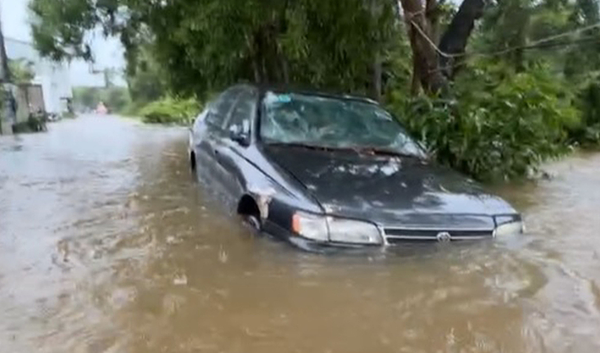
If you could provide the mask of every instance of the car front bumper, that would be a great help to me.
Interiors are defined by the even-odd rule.
[[[303,237],[277,225],[271,221],[266,221],[263,227],[264,232],[287,241],[299,248],[309,251],[324,252],[342,250],[358,250],[363,251],[367,249],[374,250],[389,248],[397,246],[405,246],[417,243],[438,243],[480,241],[494,238],[494,229],[449,229],[442,230],[438,229],[416,228],[379,227],[384,241],[380,244],[354,244],[334,242],[322,242]]]

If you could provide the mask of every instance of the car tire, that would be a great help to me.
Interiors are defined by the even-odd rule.
[[[195,154],[194,152],[189,152],[189,160],[190,168],[192,172],[196,172],[197,166],[197,164]]]
[[[258,217],[254,215],[245,215],[244,218],[244,223],[248,225],[252,230],[258,233],[262,230],[262,223]]]

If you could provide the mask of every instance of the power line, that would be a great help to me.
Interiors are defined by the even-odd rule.
[[[411,24],[417,31],[434,49],[440,56],[447,58],[458,58],[466,56],[474,57],[481,56],[494,56],[503,55],[515,51],[540,47],[542,44],[551,42],[553,40],[578,34],[600,27],[600,22],[570,31],[547,37],[534,41],[526,45],[515,46],[494,52],[466,53],[447,53],[441,50],[417,24],[412,20],[410,20]]]
[[[574,45],[585,44],[600,44],[600,37],[589,37],[587,38],[583,38],[576,40],[564,42],[547,42],[533,45],[523,46],[520,50],[547,49],[557,47],[565,47]],[[458,62],[453,65],[454,68],[463,66],[467,64],[467,60],[463,60],[465,61]],[[445,70],[448,66],[442,67],[429,71],[430,74],[436,72]],[[474,57],[469,57],[466,59],[471,59]]]
[[[446,53],[440,49],[439,48],[419,26],[411,19],[410,21],[412,25],[417,31],[434,49],[440,56],[447,58],[453,58],[460,57],[466,55],[465,53],[452,54]]]
[[[558,42],[547,42],[534,45],[527,45],[522,47],[521,50],[537,49],[541,49],[557,47],[563,47],[580,44],[592,43],[600,43],[600,37],[593,37],[589,36],[591,37],[577,39],[577,40]]]

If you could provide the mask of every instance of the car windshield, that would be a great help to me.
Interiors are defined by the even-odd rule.
[[[426,156],[419,146],[390,114],[376,105],[356,100],[344,99],[301,94],[285,94],[268,92],[263,101],[263,112],[260,133],[262,140],[267,143],[296,144],[332,148],[368,149],[375,152],[379,150],[422,158]]]

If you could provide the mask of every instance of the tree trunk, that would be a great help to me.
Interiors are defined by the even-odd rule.
[[[286,86],[290,84],[289,71],[289,67],[288,62],[283,53],[280,50],[279,54],[281,66],[281,68],[283,76],[283,82]]]
[[[375,54],[373,64],[372,90],[372,98],[377,101],[381,101],[382,95],[382,63],[381,58],[379,54]]]
[[[418,67],[419,71],[418,74],[422,86],[426,92],[436,94],[444,90],[447,86],[447,81],[438,68],[438,60],[435,46],[429,37],[431,32],[421,0],[401,0],[405,18],[409,32],[409,36],[414,58],[419,61]]]
[[[430,28],[429,36],[433,43],[439,43],[440,30],[439,26],[439,22],[440,12],[438,8],[438,0],[426,0],[425,15],[427,20],[429,24],[429,30]]]
[[[1,27],[0,29],[0,82],[5,83],[5,82],[9,82],[11,79],[11,75],[10,70],[8,64],[8,60],[5,48],[4,38],[3,33]],[[3,88],[1,87],[0,87],[1,90]]]
[[[419,63],[418,59],[415,57],[413,57],[413,69],[411,83],[411,95],[414,96],[418,96],[420,92],[421,84],[419,74],[419,66],[418,68]]]
[[[475,21],[483,15],[485,4],[485,0],[464,0],[440,41],[439,48],[442,52],[449,54],[463,54],[467,45],[468,40],[475,25]],[[439,65],[440,69],[446,77],[450,79],[455,76],[457,64],[461,61],[454,58],[450,58],[440,55],[439,60]]]
[[[426,92],[435,94],[444,91],[448,85],[448,80],[453,79],[459,61],[451,57],[452,54],[463,54],[476,21],[483,15],[486,0],[464,0],[442,37],[436,49],[439,21],[438,0],[399,0],[403,9],[414,60],[413,65],[413,84],[411,88],[413,94],[419,90],[415,88],[415,80],[420,80],[421,85]]]
[[[258,58],[255,56],[253,56],[251,62],[252,62],[252,66],[254,77],[254,82],[258,84],[261,83],[261,76],[259,71]]]

